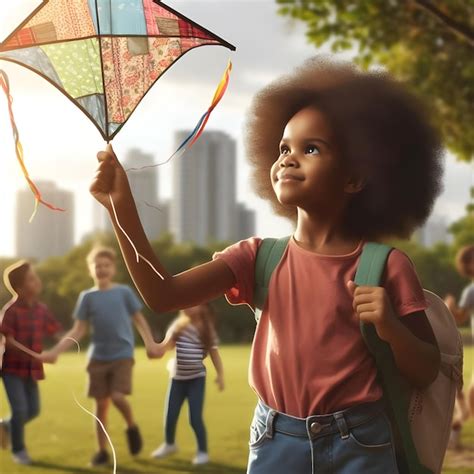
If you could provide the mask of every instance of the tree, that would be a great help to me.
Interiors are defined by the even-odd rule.
[[[307,23],[307,38],[317,46],[330,43],[334,52],[356,48],[356,61],[364,68],[374,65],[383,65],[398,78],[403,81],[432,108],[435,122],[441,131],[447,146],[460,160],[471,161],[474,155],[474,106],[474,24],[474,1],[452,0],[441,2],[434,2],[427,0],[375,0],[367,1],[345,0],[276,0],[280,7],[279,13]]]
[[[116,281],[134,287],[126,267],[121,257],[116,238],[111,234],[97,234],[90,236],[64,256],[50,258],[38,263],[35,267],[43,283],[43,289],[40,299],[45,302],[66,329],[71,327],[73,310],[80,292],[92,286],[93,282],[89,274],[86,262],[86,256],[95,243],[114,248],[118,256]],[[152,247],[167,270],[172,274],[176,274],[192,267],[210,260],[214,252],[222,249],[228,245],[222,242],[213,244],[207,247],[200,247],[191,243],[178,244],[174,242],[171,235],[165,234],[152,243]],[[224,342],[247,342],[251,341],[255,327],[255,321],[251,312],[247,306],[229,306],[223,297],[214,302],[217,312],[217,324],[220,340]],[[167,327],[176,314],[176,312],[156,315],[145,306],[143,311],[148,320],[157,340],[164,336]],[[0,285],[0,307],[12,298],[3,285]],[[0,259],[0,273],[13,262],[17,259]],[[141,339],[137,337],[137,342],[140,343]]]

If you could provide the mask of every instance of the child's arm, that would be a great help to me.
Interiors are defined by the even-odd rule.
[[[175,347],[174,328],[174,324],[168,328],[165,337],[162,342],[158,343],[154,342],[150,348],[147,352],[148,357],[152,359],[153,358],[162,358],[167,351],[172,349]]]
[[[144,343],[147,352],[152,348],[155,343],[150,327],[148,323],[142,313],[139,311],[133,315],[132,319],[134,324]]]
[[[209,352],[210,357],[215,368],[217,376],[215,381],[220,391],[223,391],[225,387],[224,378],[224,371],[221,357],[219,352],[217,348],[212,348]]]
[[[456,300],[453,295],[449,294],[445,298],[445,303],[453,315],[455,319],[457,324],[461,325],[465,323],[468,319],[469,315],[469,311],[465,308],[459,307],[456,302]]]
[[[413,386],[417,388],[424,388],[434,381],[438,373],[440,364],[440,354],[433,334],[431,339],[433,343],[427,342],[413,333],[422,333],[417,330],[414,321],[423,319],[424,325],[423,332],[432,332],[424,312],[417,313],[412,319],[410,314],[401,318],[397,317],[385,289],[381,287],[362,286],[358,287],[351,281],[347,285],[354,295],[353,306],[362,321],[368,323],[373,323],[380,338],[390,344],[397,366],[401,373],[409,382]],[[401,321],[406,320],[406,324]]]
[[[166,312],[193,306],[209,301],[221,295],[235,284],[235,276],[228,266],[221,260],[216,260],[199,266],[175,276],[170,275],[162,265],[154,253],[143,230],[131,192],[126,174],[113,152],[112,147],[108,146],[107,151],[97,154],[100,164],[96,175],[90,189],[93,196],[108,209],[120,247],[130,273],[137,288],[146,304],[156,313]],[[137,263],[137,257],[128,237],[142,256],[148,260],[163,278],[158,275],[141,257]],[[119,220],[115,218],[114,208]],[[111,196],[114,205],[113,207],[109,196]]]
[[[42,362],[49,363],[55,363],[60,354],[66,351],[71,347],[81,340],[88,331],[88,322],[83,320],[76,320],[73,326],[61,339],[53,348],[47,351],[43,351],[39,358]]]
[[[40,355],[36,352],[25,346],[16,340],[13,336],[7,334],[6,339],[6,347],[14,347],[14,348],[23,352],[30,356],[30,357],[40,359]]]

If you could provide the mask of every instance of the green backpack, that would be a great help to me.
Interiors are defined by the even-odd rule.
[[[433,474],[433,471],[422,465],[419,459],[411,433],[409,418],[409,410],[411,390],[404,378],[400,375],[389,344],[379,338],[373,325],[361,323],[360,329],[364,340],[369,350],[375,359],[378,372],[378,377],[384,389],[384,396],[394,432],[397,461],[400,473],[405,474]],[[290,237],[278,239],[264,239],[258,250],[255,267],[255,279],[254,296],[255,316],[258,321],[264,306],[272,273],[280,261],[288,244]],[[365,243],[354,281],[358,285],[379,286],[388,256],[392,248],[383,244],[373,243]]]

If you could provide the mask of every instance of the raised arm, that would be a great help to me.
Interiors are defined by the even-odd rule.
[[[174,276],[168,273],[154,253],[142,227],[126,174],[116,157],[111,146],[109,144],[106,152],[99,152],[98,157],[100,163],[96,175],[90,188],[91,193],[109,212],[120,247],[130,274],[138,291],[147,305],[156,313],[171,311],[197,305],[216,298],[234,285],[235,277],[227,265],[222,260],[216,260],[199,266]],[[133,245],[141,256],[138,260]]]

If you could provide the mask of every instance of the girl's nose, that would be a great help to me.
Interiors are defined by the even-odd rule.
[[[283,159],[280,161],[280,165],[279,166],[283,168],[290,167],[295,167],[297,166],[297,162],[292,154],[287,154],[289,155],[285,155]]]

